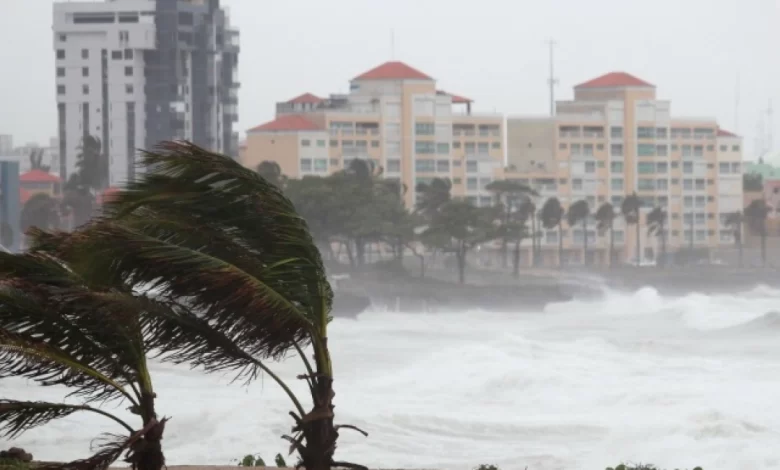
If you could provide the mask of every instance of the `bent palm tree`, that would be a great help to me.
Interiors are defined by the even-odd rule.
[[[667,214],[662,207],[655,207],[646,215],[647,232],[649,236],[655,235],[661,240],[661,249],[660,262],[657,263],[659,267],[663,267],[666,259],[666,246],[665,227]]]
[[[210,372],[232,370],[239,379],[252,380],[265,371],[289,396],[295,410],[291,414],[295,421],[292,436],[283,436],[300,455],[302,465],[309,470],[321,470],[345,463],[333,461],[339,427],[334,424],[333,366],[327,344],[332,295],[322,261],[305,222],[278,188],[230,158],[210,152],[189,143],[163,143],[156,151],[143,153],[143,162],[148,170],[105,206],[105,215],[71,236],[56,235],[45,243],[63,259],[78,267],[90,279],[120,279],[135,289],[154,289],[156,296],[179,308],[156,316],[148,331],[163,360],[199,366]],[[293,349],[297,351],[307,372],[299,377],[307,383],[314,406],[308,413],[292,390],[261,361],[280,357]],[[313,348],[313,364],[303,352],[309,343]]]
[[[78,274],[43,251],[18,255],[0,253],[0,378],[24,377],[45,386],[60,385],[73,389],[67,396],[81,398],[78,404],[0,399],[0,434],[11,439],[30,429],[80,411],[92,412],[107,417],[125,428],[127,435],[111,435],[95,455],[86,459],[68,463],[47,465],[49,469],[104,470],[127,450],[126,460],[137,470],[160,470],[165,462],[160,443],[167,419],[158,420],[155,405],[155,394],[146,359],[150,347],[143,339],[144,322],[142,312],[168,309],[141,294],[135,294],[120,285],[90,285]],[[138,430],[115,415],[100,409],[95,404],[111,400],[129,401],[131,412],[140,416],[142,426]]]
[[[761,242],[761,250],[762,266],[766,267],[766,239],[767,235],[766,224],[766,219],[771,209],[767,204],[764,199],[755,199],[744,210],[744,217],[753,231],[759,234]]]
[[[636,231],[636,236],[635,255],[637,266],[641,264],[640,228],[640,215],[641,201],[637,195],[634,193],[624,199],[621,205],[621,212],[627,225],[635,225]]]
[[[605,202],[600,206],[595,215],[595,218],[597,222],[597,230],[602,234],[609,230],[610,234],[609,249],[608,261],[611,268],[614,263],[614,224],[615,214],[614,209],[611,203]]]
[[[738,263],[741,268],[743,265],[743,257],[742,234],[743,215],[742,215],[741,211],[737,211],[727,214],[724,223],[732,232],[735,244],[738,250]]]
[[[559,267],[562,267],[563,261],[563,249],[562,230],[561,225],[565,211],[556,197],[551,197],[545,201],[540,213],[541,223],[544,228],[549,230],[557,227],[558,231],[558,257]]]
[[[583,263],[586,267],[588,264],[587,250],[588,246],[587,229],[587,220],[590,215],[590,210],[586,200],[580,200],[575,202],[570,206],[566,215],[568,225],[573,228],[577,223],[582,222],[583,236]]]

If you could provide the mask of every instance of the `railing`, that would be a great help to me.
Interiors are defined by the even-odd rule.
[[[577,131],[561,131],[560,133],[560,137],[563,138],[579,138],[581,134]]]
[[[601,132],[592,132],[584,131],[583,133],[583,137],[590,138],[603,138],[605,133]]]

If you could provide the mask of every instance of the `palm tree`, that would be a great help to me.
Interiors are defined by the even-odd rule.
[[[558,257],[559,267],[562,267],[563,263],[563,245],[561,224],[563,219],[564,212],[565,212],[559,201],[556,197],[552,197],[547,199],[542,208],[540,213],[541,223],[545,229],[550,230],[557,227],[558,231]]]
[[[731,229],[738,252],[738,258],[739,266],[743,267],[743,257],[742,234],[743,215],[740,210],[727,214],[724,222],[725,226]]]
[[[510,226],[510,230],[514,234],[515,242],[513,257],[513,277],[519,278],[520,247],[523,239],[529,235],[527,225],[528,217],[533,217],[535,211],[535,207],[531,199],[523,201],[517,211],[512,214],[512,218]]]
[[[328,345],[328,328],[333,296],[319,252],[305,222],[279,189],[229,157],[215,154],[188,142],[168,142],[143,155],[143,163],[148,170],[105,205],[104,215],[71,236],[57,235],[47,242],[60,258],[88,273],[88,279],[123,279],[133,290],[155,290],[157,296],[180,308],[155,317],[155,344],[164,360],[197,365],[209,372],[233,371],[239,379],[252,380],[263,371],[281,387],[293,403],[294,434],[283,436],[300,455],[302,466],[310,470],[324,470],[345,465],[333,459],[340,426],[334,425],[333,385],[334,371]],[[309,413],[287,384],[262,361],[281,357],[291,350],[296,350],[306,371],[299,378],[306,381],[313,404]],[[303,350],[311,344],[313,363]]]
[[[646,216],[646,223],[649,236],[655,235],[661,240],[661,249],[660,262],[658,262],[658,267],[663,267],[666,259],[666,246],[665,227],[667,214],[660,206],[652,209]]]
[[[50,166],[43,164],[43,149],[34,148],[36,149],[31,150],[29,157],[30,161],[31,169],[36,169],[44,171],[48,173],[50,170]]]
[[[82,140],[81,144],[78,148],[79,152],[76,157],[76,165],[79,185],[89,188],[93,194],[103,190],[108,186],[108,178],[109,168],[107,156],[103,154],[102,144],[99,138],[89,135],[85,135]]]
[[[761,238],[761,250],[762,266],[766,267],[766,239],[767,235],[766,224],[766,218],[771,209],[766,203],[764,199],[755,199],[744,210],[744,217],[751,229],[759,234]]]
[[[590,215],[590,210],[586,200],[580,200],[575,202],[570,206],[566,215],[567,222],[570,227],[574,227],[578,222],[582,222],[583,234],[583,264],[587,266],[588,264],[587,250],[588,246],[587,229],[587,221]]]
[[[621,207],[621,212],[627,225],[627,226],[634,225],[636,226],[636,237],[635,256],[637,265],[641,264],[640,228],[640,215],[641,201],[637,195],[634,193],[625,198],[622,202]]]
[[[610,234],[608,263],[611,268],[614,263],[614,220],[616,215],[613,207],[611,203],[605,202],[600,206],[595,215],[595,218],[597,222],[597,230],[602,234],[609,230]]]
[[[151,326],[146,316],[155,310],[167,315],[169,306],[128,289],[121,281],[115,284],[107,279],[97,282],[90,282],[45,250],[40,249],[23,254],[0,253],[0,378],[23,377],[45,386],[56,385],[71,388],[68,397],[77,397],[80,401],[67,403],[17,400],[6,398],[0,399],[0,436],[14,438],[30,429],[78,412],[96,413],[114,421],[127,431],[125,435],[110,435],[92,457],[70,463],[45,465],[47,469],[82,470],[105,469],[127,451],[126,460],[137,470],[160,470],[165,464],[161,443],[167,417],[159,420],[155,406],[155,394],[146,357],[157,345],[144,339],[143,331]],[[135,428],[116,415],[100,408],[99,403],[118,399],[129,404],[131,412],[140,417],[140,428]],[[33,239],[45,240],[47,235],[33,228]]]
[[[256,170],[265,180],[279,188],[284,189],[287,177],[282,174],[281,167],[277,162],[266,160],[257,165]]]
[[[513,211],[519,204],[523,204],[528,197],[537,195],[536,191],[527,185],[516,181],[506,179],[493,181],[486,186],[487,190],[493,193],[497,204],[502,207],[502,212],[501,225],[506,228],[510,223],[510,218]],[[502,258],[503,268],[507,267],[507,260],[510,231],[505,229],[502,238]]]
[[[415,206],[415,211],[420,214],[429,217],[440,209],[445,204],[451,200],[451,181],[448,179],[435,178],[428,183],[422,182],[417,184],[416,189],[417,194]]]

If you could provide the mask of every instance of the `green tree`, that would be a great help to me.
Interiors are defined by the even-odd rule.
[[[287,178],[286,176],[282,174],[281,168],[277,162],[273,161],[266,161],[261,162],[257,167],[256,170],[265,180],[279,188],[284,189]]]
[[[559,267],[563,267],[563,235],[561,226],[565,212],[559,200],[555,197],[551,197],[545,201],[540,214],[542,226],[549,230],[556,228],[558,229],[558,253]]]
[[[635,225],[636,235],[635,255],[637,266],[641,264],[640,226],[640,217],[641,201],[635,192],[633,193],[622,200],[621,211],[627,226]]]
[[[102,144],[99,138],[89,135],[84,136],[78,149],[79,153],[76,156],[76,165],[78,182],[78,186],[82,186],[90,189],[94,195],[108,187],[108,178],[109,168],[107,156],[103,153]]]
[[[611,203],[605,201],[598,209],[595,215],[595,218],[597,222],[597,230],[603,235],[606,231],[610,232],[608,263],[611,268],[614,264],[614,220],[616,216],[614,209]]]
[[[44,386],[59,385],[71,390],[67,396],[79,399],[67,403],[0,399],[0,435],[11,439],[31,429],[78,412],[90,412],[109,418],[125,429],[125,435],[111,435],[100,445],[97,453],[89,458],[69,463],[44,465],[48,469],[104,469],[126,452],[126,461],[139,470],[160,470],[165,462],[161,445],[166,419],[159,420],[155,406],[155,394],[146,358],[157,344],[145,342],[143,331],[148,324],[144,315],[155,310],[167,312],[169,307],[142,294],[134,293],[122,282],[112,283],[107,278],[99,282],[88,281],[48,250],[36,247],[31,252],[17,255],[0,253],[0,378],[23,377]],[[118,399],[129,404],[131,412],[140,417],[141,427],[136,429],[118,416],[100,408],[99,403]],[[33,239],[38,243],[49,236],[33,228]],[[65,235],[57,241],[65,242]]]
[[[446,252],[453,253],[457,260],[459,280],[461,284],[465,283],[466,256],[468,252],[480,244],[497,238],[501,232],[493,225],[498,213],[495,207],[479,208],[463,200],[453,200],[441,206],[431,219],[428,227],[423,234],[423,238],[428,244],[437,246]]]
[[[759,192],[763,191],[763,175],[756,173],[744,173],[743,176],[743,188],[744,192]]]
[[[745,220],[753,231],[759,234],[761,242],[761,252],[762,266],[766,267],[767,260],[766,253],[766,239],[767,235],[766,224],[766,219],[771,209],[762,198],[754,200],[744,209],[744,218]]]
[[[90,279],[122,279],[134,290],[155,290],[155,295],[178,307],[177,311],[154,315],[154,343],[163,360],[196,365],[210,372],[232,371],[237,379],[252,380],[263,372],[282,388],[293,404],[293,433],[284,437],[299,454],[302,466],[310,470],[324,470],[345,464],[333,460],[340,426],[334,425],[334,371],[328,344],[329,321],[333,295],[317,248],[304,221],[281,191],[256,173],[231,159],[185,142],[167,142],[142,157],[147,170],[105,205],[104,215],[65,240],[49,240],[59,257],[76,266]],[[299,377],[307,383],[313,405],[308,413],[298,396],[263,361],[280,357],[295,349],[306,371]],[[304,350],[311,345],[312,362]]]
[[[503,228],[501,238],[502,265],[505,269],[508,265],[508,246],[511,238],[517,238],[517,231],[510,228],[513,223],[511,219],[513,213],[519,205],[525,203],[526,199],[537,194],[533,189],[526,185],[514,180],[506,179],[491,182],[486,187],[487,190],[493,193],[495,200],[497,206],[501,207],[502,215],[500,219],[500,226]]]
[[[654,207],[646,216],[646,223],[648,236],[656,236],[660,240],[661,248],[660,259],[657,263],[659,267],[663,268],[666,260],[666,235],[665,233],[667,214],[662,207]]]
[[[587,266],[588,264],[588,245],[587,222],[590,215],[590,209],[586,200],[580,200],[573,203],[569,208],[566,215],[567,223],[571,228],[575,227],[577,223],[582,222],[583,238],[583,264]]]
[[[415,205],[415,211],[425,217],[430,218],[445,204],[449,202],[451,198],[451,183],[449,179],[435,178],[427,183],[423,182],[416,185],[416,191],[417,195]]]
[[[727,214],[724,223],[732,232],[735,244],[738,251],[738,263],[741,268],[743,265],[743,255],[742,232],[742,227],[744,218],[741,211],[736,211]]]
[[[505,229],[509,230],[515,243],[513,255],[513,277],[519,278],[520,251],[522,240],[530,236],[527,224],[529,218],[533,217],[535,210],[535,206],[529,198],[521,202],[516,211],[511,212],[510,223]]]
[[[53,198],[47,194],[43,193],[39,193],[32,196],[24,205],[21,212],[20,219],[22,231],[26,232],[30,227],[37,227],[44,230],[59,228],[60,223],[59,214],[59,203]]]
[[[31,168],[33,170],[40,170],[48,173],[50,170],[50,166],[43,164],[43,156],[44,152],[43,149],[36,149],[31,150],[29,157]]]

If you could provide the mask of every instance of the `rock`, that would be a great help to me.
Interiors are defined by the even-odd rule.
[[[26,452],[21,448],[13,447],[6,451],[0,451],[0,459],[18,460],[24,462],[32,462],[33,458],[32,454]]]

